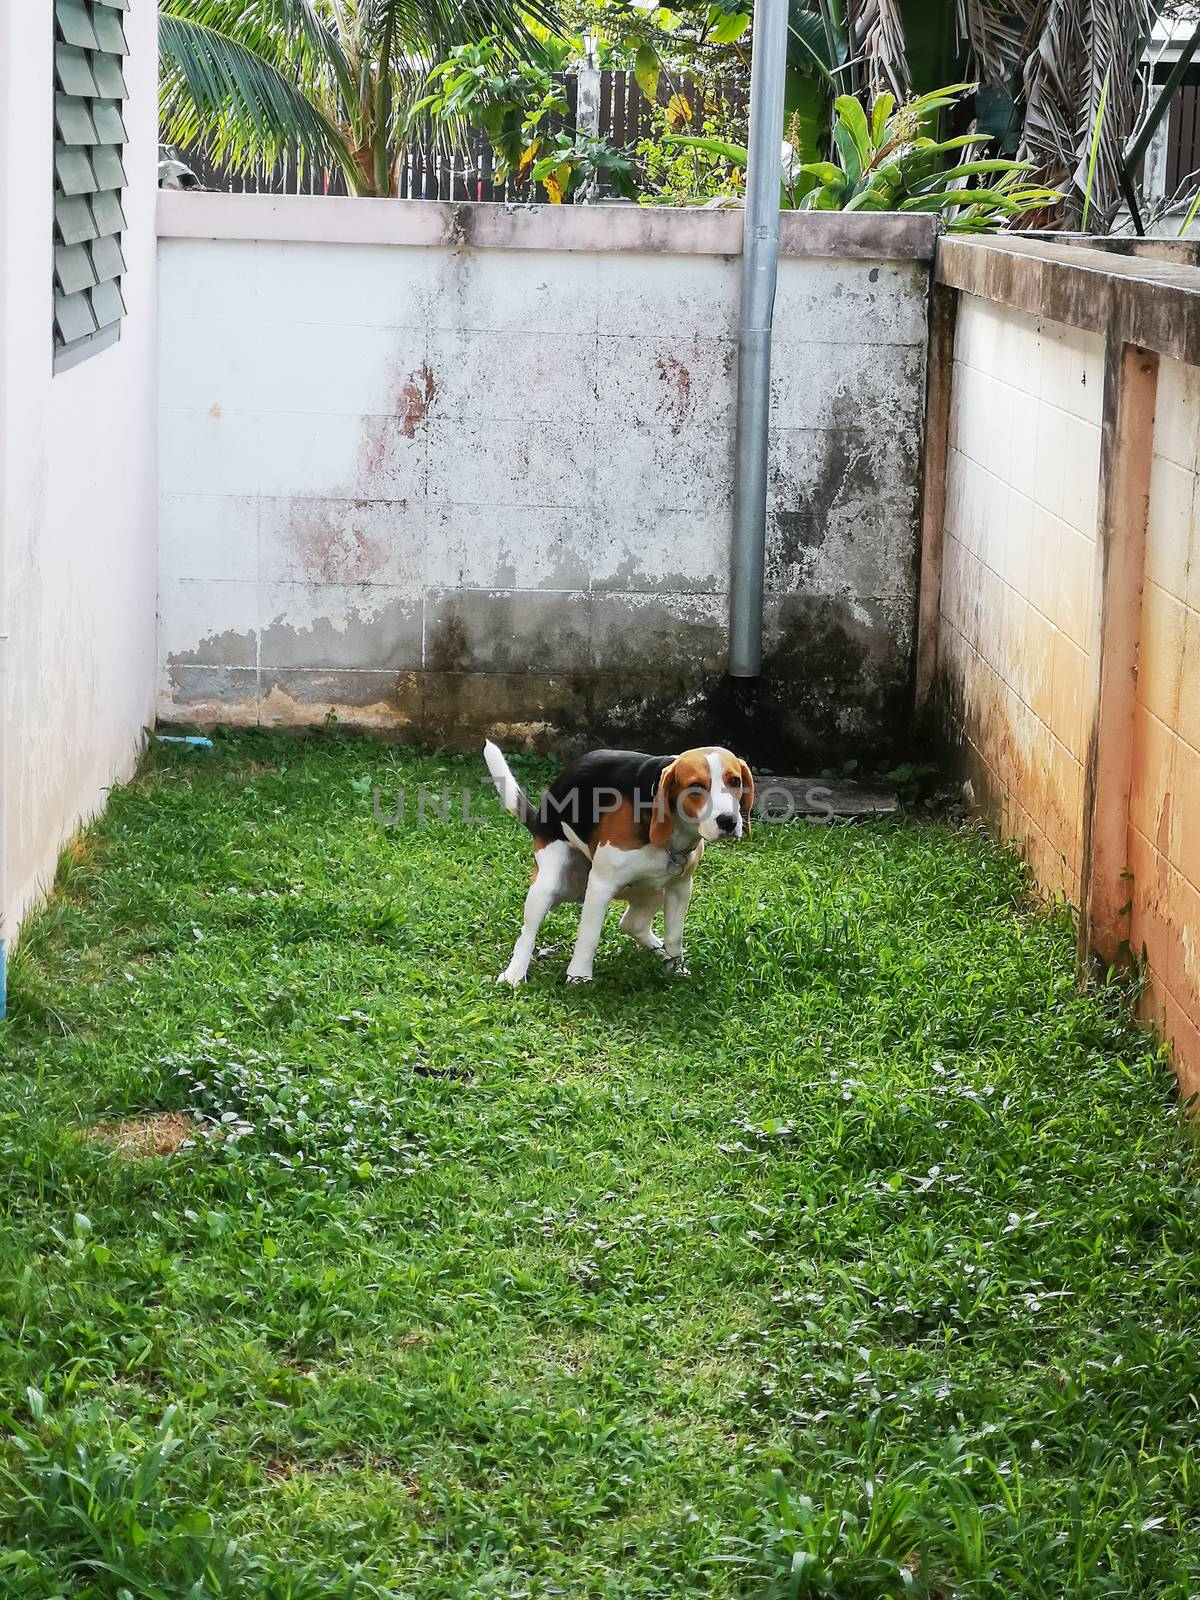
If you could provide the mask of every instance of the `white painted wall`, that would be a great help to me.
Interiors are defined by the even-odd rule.
[[[725,667],[741,226],[737,214],[510,207],[182,194],[161,197],[161,472],[160,717],[183,722],[311,723],[333,709],[345,721],[437,739],[474,739],[481,731],[528,743],[683,735]],[[780,686],[779,715],[804,742],[865,743],[900,734],[908,711],[928,266],[934,236],[927,218],[786,217],[776,316],[768,574],[768,669]]]
[[[0,636],[0,788],[0,932],[11,943],[23,913],[52,882],[58,850],[79,823],[102,809],[109,786],[128,777],[153,706],[156,517],[155,386],[156,13],[144,0],[124,14],[129,45],[124,252],[128,270],[121,284],[129,311],[119,343],[57,376],[52,374],[53,8],[43,3],[0,7],[0,495]]]

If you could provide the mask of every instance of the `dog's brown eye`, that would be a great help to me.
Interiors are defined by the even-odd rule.
[[[739,777],[732,777],[727,780],[728,787],[733,790],[741,789],[742,781]]]

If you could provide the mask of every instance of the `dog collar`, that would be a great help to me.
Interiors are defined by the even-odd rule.
[[[690,847],[680,851],[668,847],[667,853],[668,857],[668,866],[672,873],[682,873],[686,866],[694,847]]]

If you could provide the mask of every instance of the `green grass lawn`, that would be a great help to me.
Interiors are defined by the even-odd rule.
[[[689,978],[676,978],[609,926],[590,988],[564,985],[567,951],[536,964],[522,991],[494,987],[515,936],[529,869],[528,837],[486,797],[486,825],[414,823],[412,791],[480,782],[482,763],[318,736],[292,741],[242,735],[199,754],[161,746],[67,860],[52,905],[27,925],[12,971],[12,1019],[0,1028],[0,1596],[53,1597],[585,1597],[1192,1596],[1200,1592],[1200,1184],[1166,1069],[1112,992],[1077,994],[1069,921],[1027,909],[1020,868],[977,833],[934,824],[758,827],[748,844],[709,851],[688,924]],[[137,1160],[81,1135],[98,1121],[187,1107],[248,1132]],[[373,821],[370,790],[409,787],[409,816],[389,830]],[[577,910],[561,908],[546,931],[572,934]],[[536,786],[551,768],[528,760],[519,769]]]

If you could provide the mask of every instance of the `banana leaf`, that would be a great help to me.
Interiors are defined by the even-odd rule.
[[[1013,194],[997,189],[978,188],[974,189],[950,189],[940,190],[914,197],[901,203],[899,209],[903,211],[941,210],[948,207],[987,203],[1007,208],[1013,204]]]
[[[844,207],[845,212],[860,211],[884,211],[890,209],[887,198],[873,189],[868,188],[860,191]]]
[[[785,128],[801,159],[805,161],[815,161],[827,147],[829,132],[826,95],[823,84],[813,76],[789,71],[785,89]]]
[[[803,165],[800,170],[804,173],[813,177],[823,184],[835,183],[844,180],[844,175],[841,168],[831,162],[814,162]]]
[[[878,149],[886,142],[885,135],[888,123],[896,104],[895,96],[887,92],[881,92],[876,99],[872,108],[870,134],[872,147]]]
[[[843,117],[834,126],[833,133],[836,146],[840,155],[847,185],[852,189],[857,187],[862,176],[863,157],[854,136]]]
[[[865,113],[859,101],[852,96],[842,95],[835,100],[835,111],[838,116],[838,127],[845,128],[858,154],[860,169],[869,162],[872,148],[870,131]]]
[[[975,92],[979,84],[975,82],[964,82],[943,87],[919,96],[906,104],[905,111],[912,116],[922,116],[932,111],[942,109],[953,104],[961,95]]]
[[[699,136],[667,135],[662,138],[663,145],[674,145],[695,149],[708,154],[724,158],[737,167],[745,168],[749,161],[749,153],[747,147],[709,137]]]
[[[968,162],[921,180],[912,185],[914,193],[919,194],[926,191],[932,185],[946,186],[958,179],[990,173],[1026,172],[1032,169],[1030,163],[999,159]]]
[[[914,146],[930,154],[940,154],[971,146],[989,143],[986,135],[975,133],[955,137],[944,141],[936,141],[923,137],[913,140]]]

